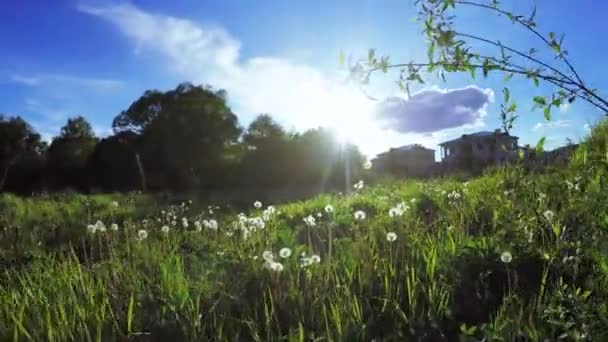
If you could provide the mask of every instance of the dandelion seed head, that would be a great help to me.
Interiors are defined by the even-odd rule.
[[[326,213],[333,213],[334,209],[332,205],[328,204],[327,204],[324,209]]]
[[[119,228],[117,224],[116,223],[112,223],[110,227],[111,230],[113,231],[117,231]]]
[[[262,257],[263,259],[267,261],[271,261],[274,260],[274,256],[272,252],[272,251],[267,250],[263,252]]]
[[[303,220],[308,227],[312,227],[316,226],[316,220],[314,216],[310,215],[307,215]]]
[[[555,215],[553,211],[549,210],[546,210],[543,214],[543,215],[547,221],[553,221]]]
[[[111,202],[111,204],[112,208],[116,209],[117,207],[118,209],[119,205],[117,201],[115,201]]]
[[[313,263],[320,263],[321,261],[321,257],[319,255],[315,254],[313,254],[310,258]]]
[[[142,229],[138,231],[137,235],[137,239],[140,241],[146,239],[148,236],[148,232],[146,230]]]
[[[388,232],[386,236],[387,241],[390,242],[394,242],[397,238],[397,237],[396,233],[392,232]]]
[[[258,209],[260,209],[262,207],[262,203],[259,201],[255,201],[254,203],[254,207]]]
[[[360,221],[361,221],[365,220],[366,216],[365,212],[361,210],[359,210],[355,212],[354,215],[355,220]]]
[[[165,225],[161,227],[161,231],[166,234],[167,233],[169,233],[170,229],[168,226]]]
[[[279,252],[279,256],[282,258],[286,258],[290,257],[292,253],[291,249],[290,249],[286,247],[284,248],[282,248]]]
[[[512,255],[509,251],[505,251],[501,254],[500,258],[503,263],[510,263],[512,260]]]

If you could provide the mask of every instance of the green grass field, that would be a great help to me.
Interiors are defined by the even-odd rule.
[[[0,341],[200,340],[229,341],[368,341],[372,340],[453,341],[509,341],[608,341],[608,209],[606,141],[608,126],[601,124],[581,147],[567,168],[543,174],[528,174],[520,167],[512,166],[463,183],[449,180],[388,182],[358,189],[346,196],[330,195],[268,208],[274,203],[251,203],[248,208],[218,207],[184,199],[160,199],[142,195],[62,195],[57,197],[22,199],[7,195],[0,196],[0,256],[3,270],[0,276]]]

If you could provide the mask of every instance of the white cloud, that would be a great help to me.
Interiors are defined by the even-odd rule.
[[[570,103],[567,102],[562,104],[559,107],[559,109],[561,113],[567,113],[571,106]]]
[[[572,120],[555,120],[557,121],[541,122],[537,123],[533,126],[532,130],[534,131],[538,131],[542,129],[560,129],[573,127],[572,126],[573,123]]]
[[[82,87],[93,88],[101,90],[108,90],[118,88],[123,86],[124,82],[117,80],[109,79],[93,78],[81,77],[70,75],[46,73],[41,74],[29,75],[13,74],[11,77],[12,81],[18,83],[28,86],[48,86],[55,87],[59,85],[64,86]]]
[[[354,86],[344,84],[344,74],[336,73],[332,76],[306,64],[297,63],[285,58],[262,56],[243,59],[240,53],[241,43],[220,27],[204,25],[185,19],[150,13],[127,3],[108,5],[79,5],[78,10],[99,17],[111,23],[134,43],[135,53],[152,53],[162,57],[170,69],[193,83],[205,83],[227,90],[230,103],[235,111],[245,120],[259,113],[269,113],[289,129],[293,128],[300,130],[321,126],[333,127],[346,138],[359,145],[365,154],[374,154],[392,146],[397,146],[416,142],[432,147],[438,143],[438,135],[428,132],[405,134],[383,130],[374,114],[374,102]],[[480,126],[480,119],[475,123]]]

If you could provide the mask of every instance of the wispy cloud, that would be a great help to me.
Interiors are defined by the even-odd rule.
[[[126,84],[123,81],[110,79],[81,77],[70,75],[46,73],[41,74],[29,75],[15,74],[11,75],[11,81],[28,86],[56,86],[60,84],[64,86],[72,86],[93,88],[100,89],[113,89],[121,87]]]
[[[364,149],[376,152],[395,142],[407,143],[410,139],[433,143],[437,140],[428,134],[405,135],[385,132],[372,111],[376,103],[370,100],[356,87],[344,85],[344,75],[331,75],[314,67],[276,56],[260,56],[244,59],[240,54],[241,42],[220,27],[202,24],[181,18],[151,13],[127,3],[109,5],[78,5],[79,10],[103,19],[112,24],[134,43],[134,53],[152,53],[162,58],[169,67],[179,75],[196,83],[204,82],[227,90],[230,102],[243,120],[261,112],[270,113],[287,127],[299,130],[320,126],[330,126],[348,132],[347,136]]]
[[[537,123],[533,126],[532,130],[534,131],[538,131],[544,129],[558,129],[571,128],[573,124],[573,120],[555,120],[557,121],[541,122]]]

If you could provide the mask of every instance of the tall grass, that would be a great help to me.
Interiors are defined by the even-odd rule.
[[[0,340],[202,340],[302,341],[403,340],[444,341],[458,340],[606,340],[608,323],[608,210],[606,140],[608,130],[601,124],[577,153],[570,166],[550,174],[527,174],[524,168],[512,166],[464,183],[450,180],[391,182],[364,188],[349,195],[324,195],[313,199],[278,206],[274,215],[252,207],[240,221],[233,207],[216,208],[196,203],[179,205],[158,204],[152,197],[106,196],[22,199],[4,195],[0,198],[1,256],[4,265],[0,280]],[[196,221],[212,220],[219,222],[217,231],[210,224],[198,231]],[[87,232],[87,225],[102,221],[106,231]],[[252,217],[263,217],[264,228],[252,229]],[[286,247],[293,251],[288,258],[279,257],[279,250]],[[359,210],[365,212],[365,220],[355,220],[354,213]],[[307,225],[303,218],[313,214],[316,225]],[[262,258],[265,251],[275,254],[271,261]],[[396,233],[396,240],[387,239],[387,233]],[[139,230],[145,230],[149,235],[142,240]],[[118,223],[118,231],[110,230],[111,223]],[[309,262],[314,254],[321,262]],[[324,210],[329,203],[334,211]]]

